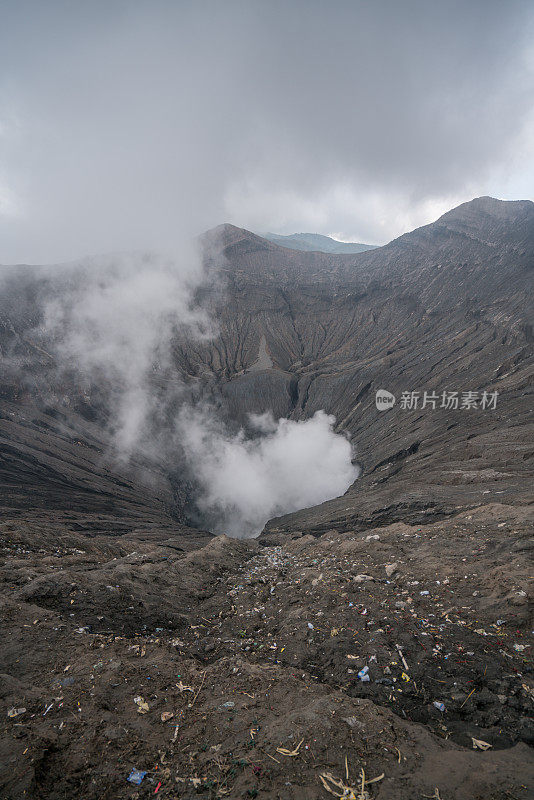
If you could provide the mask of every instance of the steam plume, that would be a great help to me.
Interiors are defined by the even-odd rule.
[[[259,435],[248,440],[243,429],[233,436],[224,430],[217,418],[207,412],[185,408],[180,414],[179,427],[186,456],[201,487],[198,506],[205,514],[215,532],[240,537],[250,537],[259,533],[270,518],[326,501],[343,493],[358,476],[358,468],[351,463],[352,446],[345,436],[334,433],[335,418],[319,411],[310,420],[296,421],[284,419],[275,420],[270,414],[250,417],[251,426]]]

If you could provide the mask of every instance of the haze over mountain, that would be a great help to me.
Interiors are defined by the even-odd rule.
[[[312,233],[297,233],[288,235],[284,235],[273,233],[267,233],[262,235],[268,240],[287,248],[305,251],[315,251],[331,253],[357,253],[376,248],[376,245],[370,245],[353,242],[341,242],[331,237]]]
[[[0,744],[8,768],[0,775],[8,797],[43,796],[55,799],[66,793],[126,784],[124,774],[108,778],[110,759],[124,758],[123,729],[133,752],[125,772],[164,757],[181,780],[192,760],[218,786],[218,774],[202,754],[214,751],[224,760],[243,756],[245,773],[233,779],[231,798],[258,778],[247,769],[253,713],[258,753],[275,751],[297,729],[317,748],[336,737],[336,747],[363,752],[371,730],[387,745],[365,756],[372,777],[389,770],[399,800],[411,800],[436,782],[464,800],[529,782],[532,764],[525,650],[532,625],[528,549],[533,477],[532,431],[534,203],[479,198],[455,208],[435,221],[376,249],[350,255],[289,250],[242,228],[224,224],[204,234],[202,280],[189,284],[161,257],[87,261],[58,268],[3,268],[0,298],[0,347],[4,367],[0,389],[0,505],[5,565],[1,569],[6,705],[27,722],[14,739],[9,715]],[[308,505],[341,463],[342,496],[270,520],[256,542],[214,537],[206,529],[250,534],[286,491]],[[279,756],[269,774],[274,787],[293,781],[318,800],[317,767]],[[220,726],[228,708],[246,734],[223,735]],[[374,402],[379,388],[395,394],[396,404],[384,412]],[[344,717],[323,731],[317,712]],[[442,407],[443,392],[458,392],[458,407]],[[173,774],[162,764],[153,776],[165,786]],[[184,686],[195,692],[196,710],[183,705]],[[482,762],[471,740],[493,746]],[[25,770],[17,768],[28,747],[36,754]],[[402,407],[404,393],[419,395],[415,408]],[[75,708],[63,731],[55,728],[69,707]],[[483,687],[475,703],[469,700],[473,685]],[[208,798],[207,777],[196,788]],[[496,401],[484,407],[485,392]]]
[[[381,248],[354,255],[307,253],[283,248],[247,231],[226,224],[206,234],[203,241],[208,282],[203,290],[205,308],[216,321],[216,335],[188,340],[187,331],[174,333],[169,364],[152,367],[151,384],[169,414],[181,401],[162,390],[174,373],[193,396],[210,399],[230,426],[246,424],[250,413],[304,421],[320,411],[335,415],[337,430],[351,434],[363,475],[344,499],[304,514],[308,530],[333,524],[354,528],[378,519],[437,517],[463,505],[475,505],[482,492],[498,480],[506,497],[519,499],[527,489],[522,474],[529,461],[510,456],[521,447],[528,415],[527,391],[532,339],[530,307],[534,204],[480,198],[450,211],[434,223],[403,236]],[[2,351],[11,357],[1,393],[11,410],[3,415],[4,441],[12,455],[5,460],[2,494],[7,505],[26,506],[52,502],[57,509],[73,504],[50,464],[50,452],[61,454],[63,475],[91,508],[101,505],[91,485],[114,479],[116,467],[106,456],[109,378],[100,386],[91,374],[57,373],[52,340],[38,333],[44,298],[61,295],[63,285],[77,277],[27,268],[8,274],[2,295]],[[493,412],[402,411],[377,413],[373,394],[383,387],[399,397],[402,391],[498,391],[502,397]],[[146,469],[158,471],[153,507],[177,511],[191,508],[191,477],[179,476],[179,447],[148,460]],[[124,514],[126,485],[121,478],[119,494],[111,485],[106,490],[106,509]],[[70,438],[88,442],[84,448],[77,445],[67,459],[65,449]],[[149,489],[142,490],[144,510],[148,508]],[[24,463],[25,482],[17,475]]]

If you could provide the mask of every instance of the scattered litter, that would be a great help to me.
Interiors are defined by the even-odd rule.
[[[134,696],[134,702],[138,707],[138,713],[144,714],[148,712],[149,710],[149,706],[147,702],[140,696],[136,696],[135,698]]]
[[[188,691],[194,693],[194,688],[189,686],[184,685],[182,681],[180,680],[178,684],[176,684],[176,689],[177,687],[182,694],[184,691]]]
[[[11,718],[17,717],[26,712],[26,708],[22,707],[18,708],[14,707],[10,707],[7,713],[7,716]]]
[[[219,710],[223,709],[227,709],[234,708],[235,706],[235,702],[231,701],[227,701],[219,706]]]
[[[370,676],[368,675],[369,667],[365,666],[358,672],[358,676],[362,682],[366,682],[370,681]]]
[[[521,652],[525,650],[527,646],[519,644],[514,644],[513,646],[515,651]]]
[[[298,744],[295,749],[291,751],[287,749],[282,747],[278,747],[276,751],[277,752],[283,755],[293,757],[298,755],[299,751],[304,739],[302,739]]]
[[[174,717],[174,713],[170,711],[165,711],[161,713],[161,720],[162,722],[166,722]]]
[[[357,788],[348,785],[343,781],[335,777],[330,772],[323,772],[319,774],[319,778],[324,788],[331,794],[338,798],[342,798],[342,800],[370,800],[370,795],[365,787],[384,779],[384,773],[370,780],[366,779],[364,770],[361,768],[360,775],[359,787]],[[346,763],[346,779],[348,782],[348,767]],[[342,791],[335,791],[334,787],[338,790]]]
[[[397,643],[396,647],[404,667],[407,672],[409,669],[407,662],[399,645]]]
[[[385,570],[387,577],[391,577],[396,571],[398,566],[398,562],[393,562],[393,563],[385,565]]]
[[[473,745],[473,749],[479,749],[484,751],[489,749],[493,746],[492,745],[484,741],[471,737]]]
[[[324,787],[329,793],[338,798],[345,798],[348,800],[357,800],[356,789],[347,785],[340,779],[335,778],[331,773],[324,772],[319,774],[319,779]],[[335,787],[342,792],[335,791],[333,787]]]
[[[439,701],[434,701],[433,704],[439,711],[444,712],[445,712],[445,705],[443,702]]]
[[[308,621],[307,626],[310,630],[313,630],[314,629],[314,625]]]
[[[138,785],[142,783],[143,779],[147,773],[146,771],[141,771],[136,769],[132,769],[127,779],[127,781],[133,784]]]
[[[188,778],[178,777],[178,776],[174,779],[179,783],[187,783],[188,780],[191,784],[192,784],[194,788],[196,788],[200,787],[202,783],[202,779],[197,777],[192,777]]]
[[[461,708],[466,704],[469,699],[476,690],[475,687],[469,694],[463,702],[460,707]]]

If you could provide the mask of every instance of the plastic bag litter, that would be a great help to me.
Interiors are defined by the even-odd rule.
[[[369,667],[365,666],[358,672],[358,676],[362,682],[366,682],[370,681],[370,676],[368,675]]]
[[[138,785],[142,783],[143,779],[147,773],[146,771],[141,771],[133,768],[127,779],[127,781],[133,784]]]

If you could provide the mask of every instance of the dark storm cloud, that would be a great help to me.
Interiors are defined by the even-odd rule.
[[[143,248],[172,249],[184,237],[225,220],[256,229],[309,229],[380,242],[416,224],[428,221],[454,203],[485,192],[502,196],[524,187],[524,174],[534,177],[532,155],[533,55],[531,2],[224,2],[139,2],[5,2],[0,4],[0,261],[65,259],[96,251]]]

